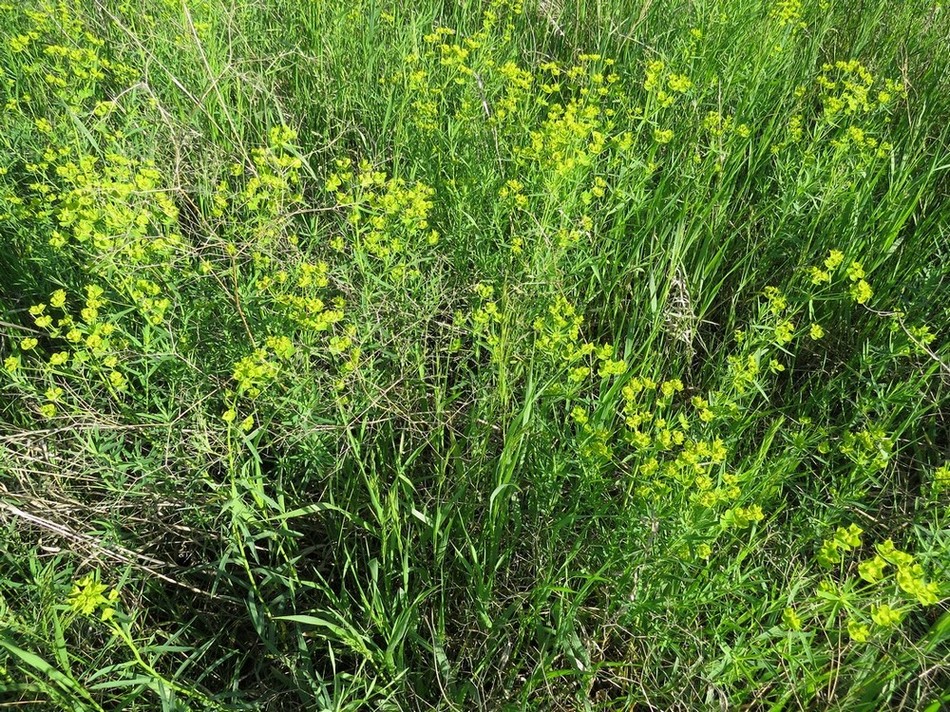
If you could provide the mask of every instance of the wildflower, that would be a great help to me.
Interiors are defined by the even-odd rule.
[[[679,378],[666,381],[662,383],[660,388],[663,396],[668,398],[677,392],[682,392],[684,388],[682,381]]]
[[[26,351],[31,350],[36,347],[38,343],[37,339],[30,337],[24,339],[20,342],[20,346],[21,350]]]
[[[888,604],[872,605],[871,617],[874,623],[882,627],[890,627],[900,622],[902,616],[900,612],[892,608]]]
[[[809,335],[812,340],[819,340],[825,335],[825,331],[821,325],[817,323],[814,323],[810,325]]]
[[[800,631],[802,627],[802,622],[800,618],[793,608],[789,607],[786,607],[783,612],[782,620],[785,627],[790,630],[795,631]]]
[[[820,565],[826,568],[832,568],[839,560],[838,549],[833,540],[824,540],[820,548],[817,556],[817,560]]]
[[[847,630],[848,634],[853,641],[857,643],[865,643],[869,638],[870,632],[867,625],[859,623],[853,619],[849,619],[847,626]]]
[[[946,489],[950,489],[950,463],[946,463],[935,471],[934,474],[933,487],[935,491],[940,492]]]
[[[846,274],[851,281],[857,281],[863,278],[865,274],[863,267],[859,262],[855,261],[848,267]]]
[[[861,535],[863,531],[860,527],[855,524],[851,524],[847,529],[840,527],[837,530],[833,541],[841,549],[847,551],[861,546]]]
[[[764,288],[763,294],[769,302],[770,310],[773,314],[778,314],[787,309],[788,303],[786,298],[775,286],[768,286]]]
[[[20,365],[20,360],[18,356],[10,356],[4,360],[4,367],[7,372],[12,374],[16,372]]]
[[[48,403],[40,406],[39,411],[42,416],[49,419],[53,418],[56,414],[57,410],[55,404],[52,403]]]
[[[250,432],[254,426],[254,419],[252,415],[249,415],[241,422],[240,427],[244,432]]]
[[[843,261],[844,257],[843,253],[839,250],[831,250],[828,256],[824,262],[826,268],[831,271],[835,270]]]
[[[785,345],[791,341],[794,333],[795,325],[789,320],[785,320],[776,325],[774,330],[775,336],[775,340],[778,345]]]
[[[655,141],[660,144],[666,144],[670,142],[674,136],[674,132],[670,129],[655,129],[653,136]]]
[[[222,419],[225,423],[230,424],[234,422],[237,416],[237,411],[232,408],[225,411],[222,415]]]
[[[108,603],[110,599],[114,600],[114,596],[107,597],[102,594],[109,588],[98,581],[91,572],[74,584],[71,592],[67,599],[67,603],[73,611],[86,615],[91,614],[99,607]]]
[[[591,368],[584,366],[579,366],[570,370],[568,377],[571,383],[581,383],[591,372]]]
[[[906,552],[897,549],[891,539],[888,539],[876,545],[876,549],[881,556],[890,563],[899,566],[910,566],[914,561],[914,557]]]
[[[687,76],[683,75],[672,74],[668,77],[667,84],[671,91],[683,93],[689,90],[693,85],[692,81]]]
[[[849,293],[854,301],[859,304],[865,304],[873,296],[873,292],[869,284],[864,279],[860,279],[850,287]]]
[[[858,572],[860,577],[869,583],[873,584],[879,581],[883,578],[883,573],[888,564],[881,556],[877,555],[873,558],[859,563],[858,568]]]
[[[290,358],[294,352],[294,346],[291,340],[285,336],[280,337],[268,337],[265,344],[279,357],[283,359]]]
[[[621,375],[626,372],[627,366],[626,362],[622,359],[615,360],[608,358],[602,361],[598,374],[603,378],[604,378],[614,375]]]
[[[764,513],[759,504],[755,504],[748,507],[737,507],[726,510],[720,517],[720,524],[723,529],[734,527],[738,529],[743,529],[748,527],[764,518]]]
[[[896,576],[897,585],[906,593],[916,598],[921,605],[932,605],[938,601],[937,593],[938,589],[936,582],[925,582],[923,568],[917,563],[904,566],[899,566]]]

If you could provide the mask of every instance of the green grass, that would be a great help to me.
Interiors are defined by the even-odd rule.
[[[32,0],[0,6],[0,707],[75,710],[453,710],[942,709],[950,704],[950,77],[950,14],[937,2],[531,0],[298,2]]]

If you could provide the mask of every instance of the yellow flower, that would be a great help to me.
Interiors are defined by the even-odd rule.
[[[871,617],[874,623],[882,627],[889,627],[895,625],[901,621],[901,613],[886,604],[872,606]]]
[[[849,293],[854,301],[859,304],[865,304],[873,296],[873,292],[869,284],[864,279],[860,279],[850,288]]]
[[[653,136],[655,141],[661,144],[666,144],[670,142],[674,136],[674,132],[670,129],[655,129]]]
[[[825,333],[823,327],[817,323],[813,323],[810,327],[809,334],[811,339],[815,340],[819,340],[823,337]]]
[[[237,416],[237,413],[235,409],[231,408],[224,412],[221,417],[224,422],[229,424],[233,423]]]
[[[868,640],[870,632],[867,625],[858,623],[852,619],[848,621],[847,629],[848,634],[855,643],[864,643]]]
[[[15,356],[11,356],[4,360],[4,367],[8,372],[12,374],[18,369],[20,365],[20,358]]]
[[[56,414],[56,405],[52,403],[48,403],[40,406],[39,411],[42,416],[46,418],[53,418]]]
[[[888,564],[881,556],[877,555],[875,557],[859,563],[858,568],[858,572],[860,577],[869,583],[875,583],[883,579],[884,571]]]
[[[785,345],[791,341],[794,333],[795,327],[792,322],[788,320],[785,320],[776,325],[774,332],[775,334],[775,341],[780,345]]]
[[[668,78],[667,83],[671,91],[683,93],[689,90],[692,86],[692,82],[687,76],[683,75],[671,74]]]
[[[98,582],[93,574],[88,574],[74,584],[73,588],[67,600],[68,605],[75,611],[87,615],[91,614],[100,606],[108,603],[110,601],[102,594],[107,590],[107,586]]]
[[[840,250],[831,250],[824,263],[826,268],[829,270],[834,270],[843,262],[844,256]]]
[[[23,351],[27,351],[31,350],[36,347],[38,343],[37,339],[30,337],[23,339],[20,343],[20,347]]]

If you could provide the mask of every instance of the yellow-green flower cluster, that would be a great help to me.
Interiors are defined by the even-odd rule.
[[[473,289],[481,303],[471,312],[470,321],[474,334],[484,339],[488,347],[493,350],[499,345],[502,314],[496,298],[494,285],[482,283],[477,283]]]
[[[845,270],[845,274],[850,284],[848,293],[852,300],[859,304],[866,304],[873,295],[873,290],[865,278],[865,272],[862,264],[857,261],[852,261]],[[818,266],[811,266],[808,271],[810,282],[818,286],[831,283],[836,272],[844,261],[844,255],[840,250],[832,249],[823,264],[823,268]]]
[[[569,384],[581,384],[593,371],[587,359],[595,352],[596,346],[581,339],[581,329],[583,318],[566,298],[558,294],[552,301],[543,315],[536,318],[533,325],[535,336],[534,347],[554,362],[567,369],[568,380]],[[607,364],[605,375],[623,367],[612,361],[613,353],[611,346],[598,352],[603,367]]]
[[[862,546],[861,536],[864,530],[852,523],[848,528],[839,527],[832,538],[824,540],[818,554],[817,560],[822,566],[830,568],[840,563],[842,558],[842,554]]]
[[[884,79],[875,86],[876,80],[869,70],[860,62],[855,60],[823,64],[821,73],[816,80],[817,85],[824,92],[821,98],[824,119],[830,122],[842,117],[863,115],[888,106],[895,100],[906,96],[906,91],[900,82],[890,79]]]
[[[98,382],[115,398],[127,390],[128,380],[119,365],[119,353],[128,343],[124,335],[115,338],[120,324],[111,313],[106,319],[99,313],[107,304],[102,286],[95,284],[85,286],[85,295],[78,318],[69,312],[67,291],[60,289],[51,294],[48,303],[34,304],[29,310],[37,328],[45,333],[44,343],[49,345],[48,356],[40,353],[39,340],[32,336],[20,341],[20,353],[4,360],[4,369],[14,377],[22,388],[40,398],[39,413],[47,419],[56,416],[64,400],[65,392],[61,385],[70,384],[70,391],[82,390]],[[27,354],[36,354],[27,359]]]
[[[941,599],[938,583],[928,580],[922,565],[909,553],[896,548],[891,538],[874,545],[874,553],[860,561],[857,566],[858,577],[868,586],[856,589],[852,579],[840,587],[827,578],[818,585],[818,606],[828,601],[837,606],[843,606],[848,612],[846,632],[855,643],[865,643],[874,635],[886,635],[901,622],[905,615],[916,607],[934,605]],[[839,527],[833,537],[824,541],[818,554],[818,562],[827,569],[846,564],[845,554],[860,548],[863,544],[861,537],[863,530],[852,523],[847,528]],[[785,626],[796,630],[801,627]]]
[[[806,28],[807,24],[803,20],[803,7],[802,0],[778,0],[771,6],[769,14],[770,18],[774,20],[779,28],[784,28],[788,27],[795,31]]]
[[[731,115],[724,116],[720,111],[709,111],[703,119],[702,124],[703,129],[713,137],[719,139],[731,134],[735,134],[741,138],[748,138],[751,134],[751,130],[747,123],[735,123],[735,117]]]
[[[293,152],[293,142],[296,138],[296,132],[288,127],[280,126],[271,129],[268,134],[268,145],[252,149],[253,174],[244,187],[241,197],[247,209],[265,224],[286,212],[288,206],[300,202],[302,198],[299,192],[299,178],[302,162]],[[239,174],[243,171],[243,167],[236,163],[234,172]]]
[[[115,614],[115,603],[119,595],[117,589],[111,589],[106,585],[100,582],[97,575],[90,573],[75,582],[67,599],[67,605],[75,612],[87,616],[99,611],[101,620],[106,621],[110,620]]]
[[[313,263],[303,260],[275,272],[266,272],[255,281],[259,294],[267,297],[270,305],[277,307],[278,312],[287,317],[296,327],[317,332],[324,332],[343,320],[345,303],[339,296],[330,300],[327,294],[329,266],[324,262]],[[256,261],[259,266],[266,268],[272,264],[272,260],[264,255],[258,255]]]
[[[233,366],[232,377],[237,384],[237,394],[246,396],[253,399],[259,396],[264,388],[274,381],[280,370],[279,361],[273,360],[270,356],[277,356],[273,349],[263,348],[258,348],[251,354],[237,361]]]
[[[881,427],[871,425],[854,432],[847,432],[843,435],[839,450],[860,468],[868,472],[874,472],[884,469],[890,461],[893,452],[894,442]]]
[[[128,66],[112,59],[109,52],[103,50],[105,41],[91,32],[68,2],[45,3],[37,9],[24,8],[23,12],[29,23],[29,31],[9,37],[8,46],[13,54],[20,55],[23,89],[28,86],[39,94],[51,94],[68,105],[71,111],[78,113],[97,95],[100,85],[111,81],[122,87],[134,81],[138,73]],[[40,129],[53,128],[45,118],[38,117]]]
[[[950,491],[950,462],[948,462],[936,469],[933,476],[933,488],[936,493]]]
[[[754,504],[747,507],[741,506],[731,508],[726,510],[720,517],[720,526],[724,529],[745,529],[758,522],[764,518],[764,513],[760,505]]]
[[[936,582],[928,581],[923,567],[917,562],[914,556],[895,547],[892,540],[888,539],[876,545],[877,555],[873,560],[883,560],[884,564],[879,564],[872,570],[865,569],[862,573],[862,577],[870,583],[876,583],[882,579],[887,563],[895,568],[894,579],[900,590],[917,601],[921,606],[928,606],[937,603],[939,599],[939,587]]]
[[[589,170],[597,157],[604,151],[607,141],[601,108],[582,99],[573,98],[565,105],[552,103],[545,120],[539,129],[531,132],[529,145],[519,150],[518,155],[520,159],[536,162],[543,171],[552,171],[554,176],[561,178],[571,175],[578,169]]]
[[[835,139],[831,141],[831,146],[843,154],[856,153],[864,160],[875,158],[881,159],[887,157],[893,149],[892,143],[885,141],[880,141],[858,126],[849,126]]]
[[[667,108],[675,104],[679,95],[686,94],[694,85],[687,75],[670,72],[663,60],[652,60],[647,63],[644,73],[643,87],[653,99],[660,108]]]
[[[347,211],[347,229],[352,235],[350,242],[355,250],[364,252],[381,261],[387,267],[389,276],[399,281],[405,277],[418,278],[421,274],[417,266],[411,265],[410,257],[417,253],[420,246],[431,247],[439,241],[439,233],[430,225],[429,218],[433,205],[435,190],[419,181],[409,183],[401,178],[388,177],[385,172],[376,170],[366,160],[360,163],[356,171],[348,161],[337,161],[337,171],[328,177],[325,190],[333,193],[340,207]],[[347,241],[341,234],[331,241],[331,248],[342,251],[347,247]]]
[[[758,354],[754,353],[743,355],[729,355],[727,359],[729,378],[729,384],[736,393],[742,395],[748,392],[758,379],[760,371]]]

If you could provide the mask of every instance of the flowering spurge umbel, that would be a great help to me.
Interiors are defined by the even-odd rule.
[[[844,630],[853,643],[865,643],[873,638],[886,639],[904,619],[918,610],[937,604],[942,596],[939,584],[929,579],[923,565],[911,554],[896,547],[891,538],[877,542],[868,551],[862,537],[864,531],[854,523],[846,527],[838,527],[833,536],[824,540],[817,554],[817,562],[832,574],[819,582],[813,597],[802,600],[785,611],[784,624],[788,630],[797,631],[820,627],[822,618],[830,615],[845,619]]]

